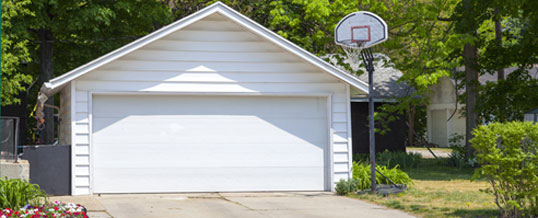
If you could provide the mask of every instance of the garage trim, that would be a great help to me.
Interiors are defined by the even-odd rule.
[[[197,93],[189,92],[121,92],[99,91],[89,90],[88,95],[89,135],[89,154],[90,187],[89,188],[90,194],[94,194],[94,172],[93,147],[94,149],[93,140],[93,99],[94,95],[137,95],[141,96],[146,95],[163,95],[186,96],[258,96],[307,97],[321,97],[326,99],[327,113],[327,126],[328,134],[325,154],[325,163],[326,169],[324,173],[325,177],[325,191],[334,191],[334,181],[333,146],[332,110],[332,93],[297,93],[275,92],[260,92],[244,93],[222,92],[195,92]],[[75,188],[75,175],[74,171],[76,163],[72,160],[72,188]],[[72,157],[73,159],[75,156],[75,149],[71,149]],[[73,137],[76,134],[73,130]],[[75,90],[74,86],[71,90]],[[74,120],[72,125],[75,125]],[[72,100],[76,100],[73,97]]]

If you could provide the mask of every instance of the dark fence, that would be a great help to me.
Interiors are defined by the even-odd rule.
[[[352,102],[351,105],[352,127],[352,136],[353,152],[354,154],[358,153],[367,154],[369,153],[369,144],[368,109],[368,102]],[[402,116],[397,120],[391,123],[387,126],[392,130],[383,135],[376,133],[375,138],[376,153],[386,151],[384,150],[393,151],[405,151],[405,144],[407,136],[406,116]],[[375,104],[376,112],[383,103],[376,103]],[[380,128],[378,125],[376,128]]]
[[[23,152],[22,159],[28,160],[30,167],[30,183],[37,184],[50,195],[71,195],[71,145],[60,145],[52,146],[48,145],[46,146],[25,146]]]

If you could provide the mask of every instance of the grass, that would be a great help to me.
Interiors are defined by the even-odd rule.
[[[403,210],[420,217],[431,218],[474,217],[497,217],[499,214],[492,195],[481,192],[480,190],[490,187],[485,181],[469,181],[473,173],[473,169],[466,168],[460,169],[449,167],[443,164],[445,159],[438,160],[434,159],[423,159],[418,168],[405,170],[413,180],[414,184],[410,187],[408,192],[395,195],[390,195],[385,197],[373,194],[355,195],[357,194],[349,195],[350,197],[357,198],[384,205],[388,207]]]

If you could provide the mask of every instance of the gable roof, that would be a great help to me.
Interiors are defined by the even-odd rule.
[[[214,13],[218,13],[231,20],[239,24],[243,27],[286,50],[321,69],[326,72],[342,80],[365,93],[368,93],[368,85],[364,82],[353,76],[337,68],[268,29],[220,2],[217,2],[203,9],[136,40],[124,46],[94,60],[56,78],[44,83],[41,88],[41,92],[49,96],[55,94],[65,85],[71,81],[99,67],[111,62],[152,42],[153,42],[181,29]]]

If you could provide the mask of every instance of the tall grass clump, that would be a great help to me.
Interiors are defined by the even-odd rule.
[[[42,204],[46,202],[46,193],[41,190],[39,186],[19,179],[0,178],[0,210],[4,208],[20,208],[25,206],[29,204],[32,205],[38,205]]]

